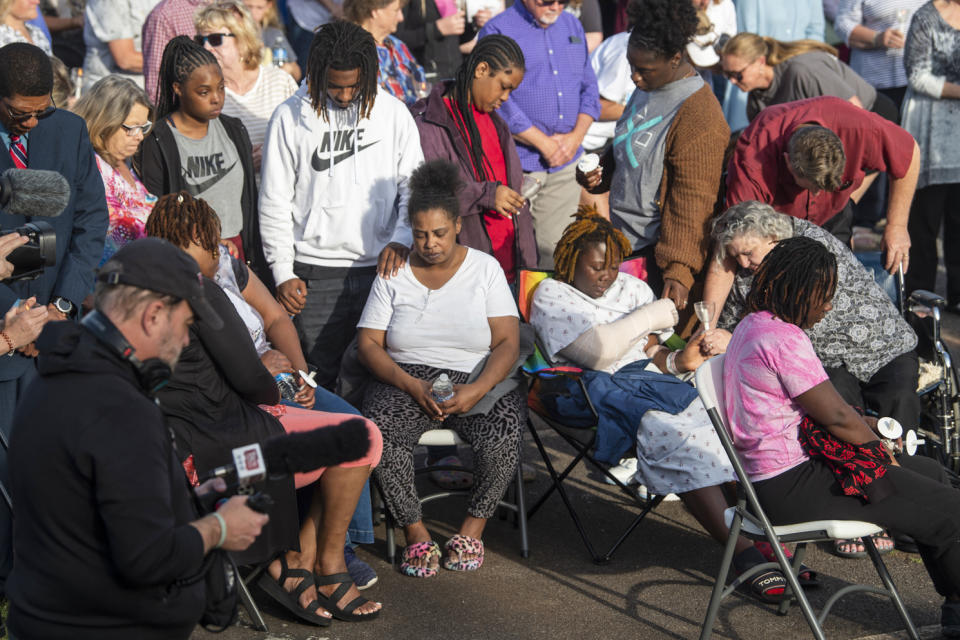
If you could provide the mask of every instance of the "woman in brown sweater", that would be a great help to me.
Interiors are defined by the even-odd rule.
[[[673,300],[682,316],[707,256],[707,222],[713,212],[721,182],[723,152],[730,132],[718,102],[686,57],[685,47],[694,35],[699,21],[691,3],[668,0],[639,0],[639,14],[646,18],[632,30],[627,51],[633,80],[639,91],[634,92],[618,122],[611,150],[605,155],[600,168],[585,174],[578,171],[578,181],[594,193],[610,192],[611,222],[630,239],[633,251],[629,272],[647,281],[654,290]]]

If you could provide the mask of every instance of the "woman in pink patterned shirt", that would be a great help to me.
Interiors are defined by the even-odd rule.
[[[157,198],[149,192],[131,169],[129,161],[152,126],[153,111],[145,92],[131,79],[112,74],[98,81],[74,106],[74,111],[86,121],[92,145],[96,153],[96,161],[104,184],[109,214],[109,226],[101,266],[121,247],[131,241],[145,236],[145,223]]]

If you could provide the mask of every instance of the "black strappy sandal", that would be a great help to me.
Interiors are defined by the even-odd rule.
[[[349,573],[345,572],[324,576],[315,576],[315,583],[318,588],[318,601],[335,618],[339,620],[355,622],[375,619],[379,615],[380,610],[367,614],[358,614],[352,612],[370,600],[360,596],[354,599],[341,609],[338,605],[338,601],[346,594],[353,582]],[[324,596],[319,587],[334,584],[341,585],[329,596]]]
[[[332,619],[320,615],[316,612],[322,605],[317,599],[305,607],[300,604],[299,598],[305,590],[316,584],[312,572],[305,569],[290,569],[286,562],[285,557],[282,553],[279,558],[281,565],[280,581],[276,581],[265,571],[258,579],[258,586],[280,604],[300,619],[315,625],[324,627],[331,625]],[[303,578],[293,592],[286,591],[283,586],[289,578]]]

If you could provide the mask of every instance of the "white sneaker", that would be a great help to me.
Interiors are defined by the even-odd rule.
[[[608,469],[609,473],[625,485],[629,485],[639,483],[636,477],[637,467],[637,458],[625,458],[620,460],[619,464]],[[616,484],[609,478],[604,476],[604,482],[611,485]]]

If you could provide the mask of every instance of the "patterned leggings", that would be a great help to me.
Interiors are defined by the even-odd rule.
[[[375,473],[388,507],[400,526],[408,526],[422,520],[421,504],[416,492],[413,451],[422,434],[430,429],[443,428],[455,430],[463,440],[471,444],[474,454],[474,484],[471,491],[468,513],[477,518],[489,518],[493,516],[499,501],[513,477],[519,460],[520,445],[526,414],[526,405],[523,393],[518,389],[505,394],[486,415],[451,416],[441,424],[429,418],[410,395],[392,386],[374,380],[367,388],[363,404],[363,414],[379,426],[383,437],[383,455]],[[403,370],[417,379],[432,380],[445,371],[455,384],[463,384],[468,377],[468,373],[439,369],[423,365],[399,364]]]

